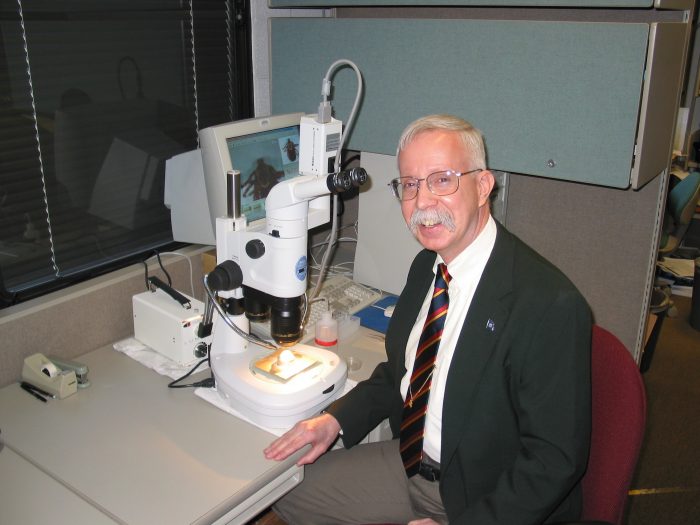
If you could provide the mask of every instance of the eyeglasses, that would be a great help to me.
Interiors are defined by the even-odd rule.
[[[455,193],[459,187],[459,178],[472,173],[484,171],[484,169],[475,169],[464,172],[458,172],[451,170],[442,171],[431,173],[426,178],[401,177],[391,180],[388,185],[395,197],[401,201],[407,201],[416,198],[421,181],[426,181],[427,187],[434,195],[441,196],[445,196]]]

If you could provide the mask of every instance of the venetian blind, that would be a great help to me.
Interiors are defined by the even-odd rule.
[[[0,0],[0,262],[5,288],[20,298],[127,262],[173,243],[169,211],[163,204],[165,161],[171,156],[197,147],[197,129],[250,116],[248,31],[249,13],[247,2],[231,0]]]

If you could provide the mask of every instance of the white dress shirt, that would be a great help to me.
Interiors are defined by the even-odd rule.
[[[424,452],[435,461],[440,461],[442,416],[443,400],[448,372],[458,338],[476,289],[486,264],[495,244],[497,229],[494,219],[490,216],[487,224],[474,241],[448,265],[448,272],[452,278],[449,285],[449,305],[442,336],[436,359],[428,405],[423,446]],[[421,309],[409,337],[406,349],[405,365],[407,371],[401,382],[401,393],[405,400],[413,368],[416,351],[433,293],[432,285],[425,298]],[[438,254],[433,270],[435,272],[439,263],[444,262]]]

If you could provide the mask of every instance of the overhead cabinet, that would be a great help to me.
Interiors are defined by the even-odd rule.
[[[654,18],[653,13],[642,21],[596,20],[479,19],[397,18],[283,18],[271,20],[271,89],[273,113],[301,111],[314,113],[321,98],[321,81],[331,63],[341,58],[352,60],[363,73],[365,95],[347,146],[354,150],[394,154],[400,131],[413,119],[426,114],[445,112],[464,116],[485,133],[489,165],[492,169],[619,188],[639,188],[666,168],[671,150],[689,25],[684,15]],[[337,117],[347,121],[356,92],[355,73],[348,67],[334,74],[332,99]],[[635,2],[604,2],[590,5],[637,6]],[[333,5],[333,1],[319,4],[300,2],[305,5]],[[295,4],[276,1],[279,6]]]

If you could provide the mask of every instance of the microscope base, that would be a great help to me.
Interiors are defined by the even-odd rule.
[[[345,361],[330,351],[305,345],[297,345],[289,349],[310,358],[319,361],[318,365],[309,368],[285,382],[280,382],[270,378],[256,368],[256,363],[270,353],[262,349],[250,350],[245,352],[232,354],[215,354],[211,356],[211,367],[216,380],[216,386],[219,393],[232,408],[260,426],[276,429],[288,429],[298,421],[318,414],[342,393],[347,377],[347,366]]]

